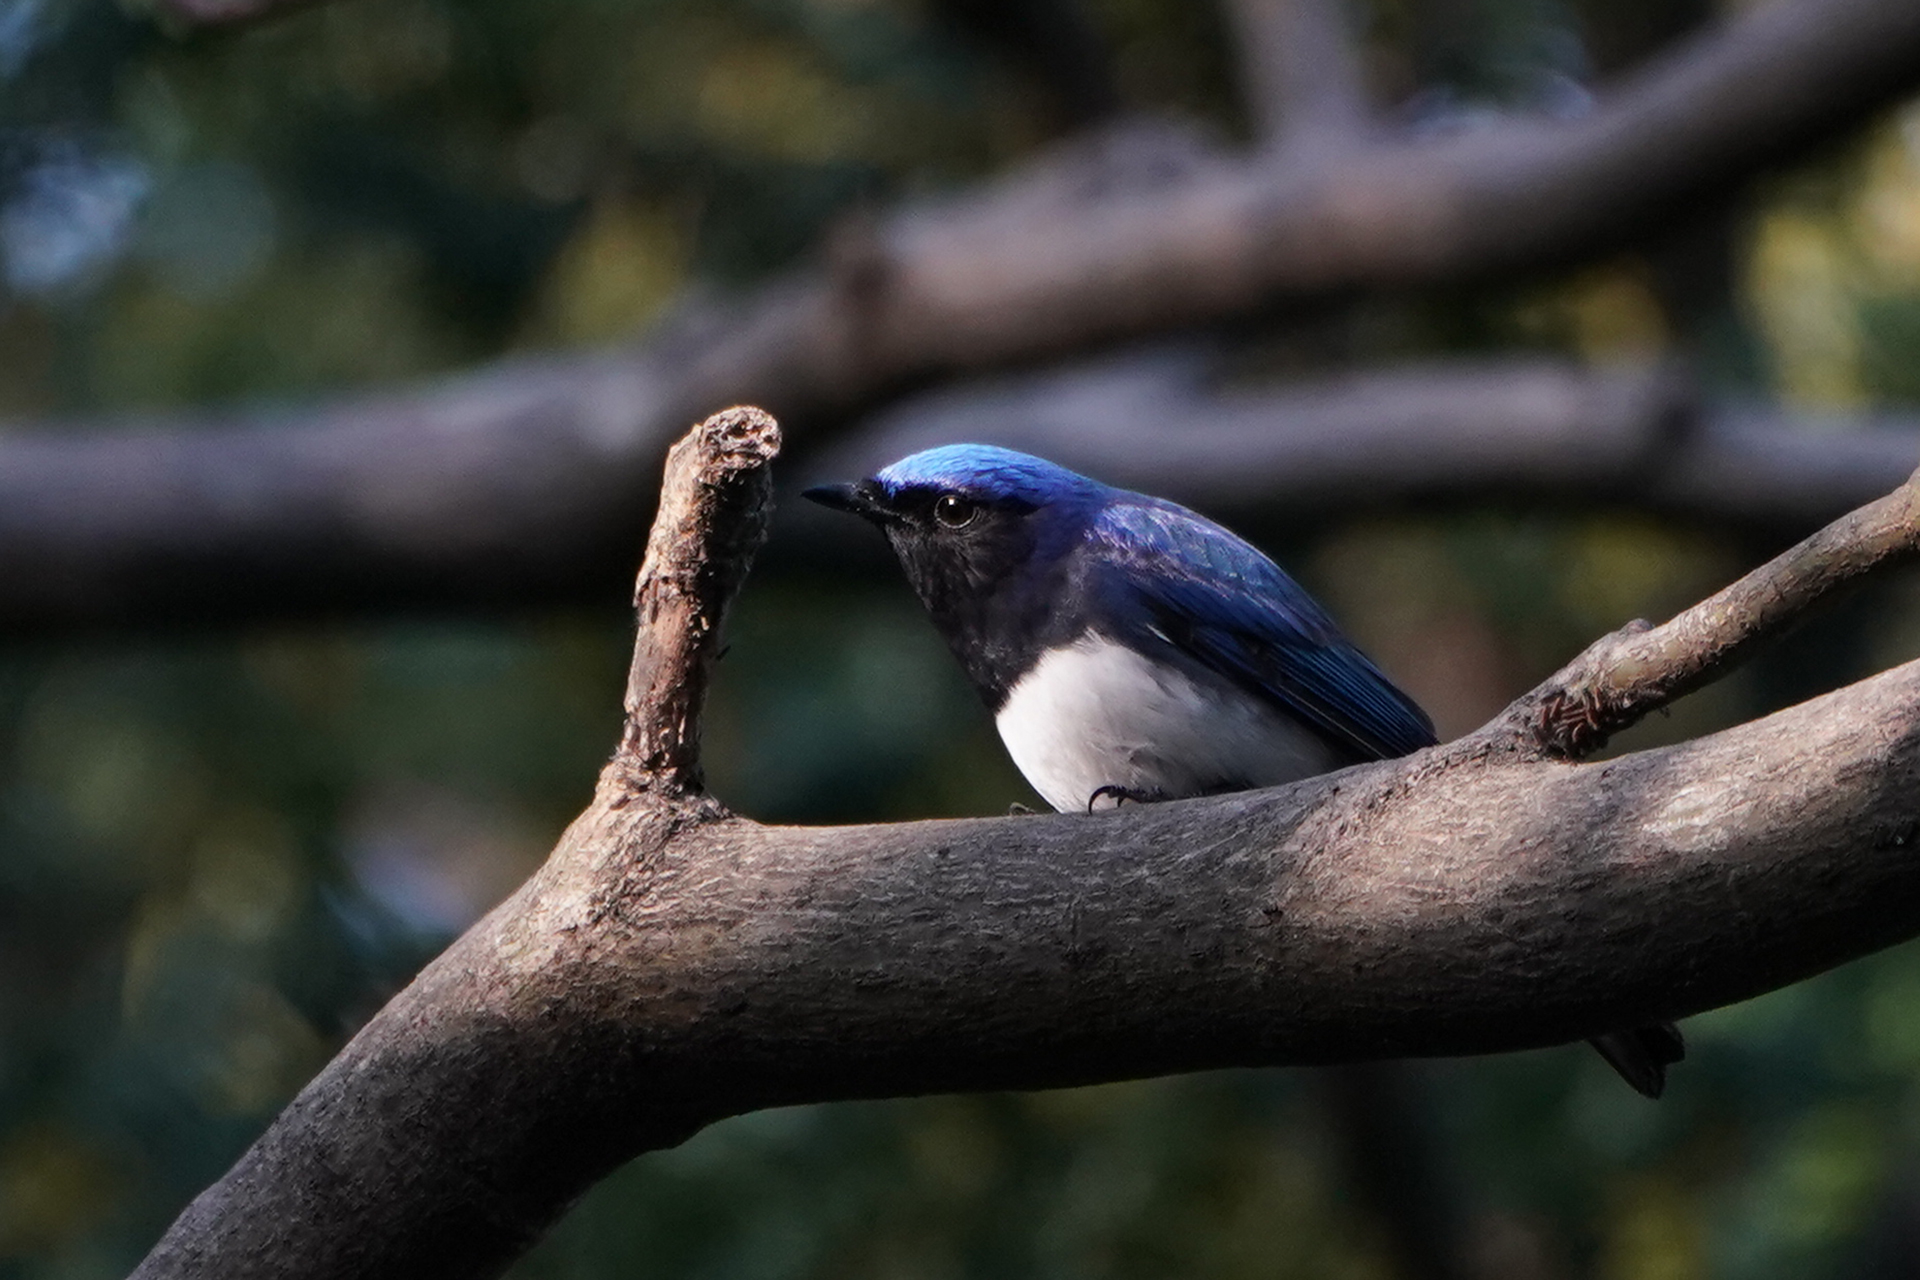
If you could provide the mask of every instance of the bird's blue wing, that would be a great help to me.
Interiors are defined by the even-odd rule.
[[[1431,723],[1423,711],[1347,640],[1320,605],[1266,556],[1231,532],[1178,505],[1130,496],[1103,509],[1088,528],[1098,589],[1134,644],[1162,643],[1265,697],[1362,759],[1401,756],[1437,741]]]

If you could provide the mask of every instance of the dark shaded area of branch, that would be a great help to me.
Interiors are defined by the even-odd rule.
[[[1755,8],[1646,69],[1578,121],[1513,120],[1447,137],[1365,141],[1329,154],[1229,158],[1163,129],[1104,135],[959,202],[907,211],[836,240],[827,267],[783,278],[726,309],[689,312],[642,345],[622,352],[514,361],[437,385],[258,420],[133,423],[66,436],[33,432],[0,439],[0,631],[17,634],[111,625],[225,621],[410,605],[484,607],[613,592],[670,432],[716,403],[764,402],[804,441],[918,383],[1363,289],[1418,286],[1558,263],[1608,249],[1832,135],[1909,90],[1920,74],[1920,9],[1894,0],[1788,0]]]
[[[1502,1051],[1679,1017],[1778,987],[1920,931],[1920,662],[1694,743],[1578,767],[1512,748],[1514,710],[1467,742],[1262,792],[1082,814],[814,829],[761,827],[670,785],[624,748],[545,866],[372,1020],[223,1179],[193,1203],[141,1268],[141,1276],[472,1276],[497,1272],[598,1175],[721,1117],[776,1104],[944,1091],[1044,1087],[1205,1068]],[[651,572],[680,583],[733,580],[698,560],[750,551],[757,503],[688,498],[689,465],[675,465]],[[1807,607],[1831,575],[1812,558],[1788,556],[1725,597],[1728,611]],[[642,627],[688,626],[688,637],[642,639],[635,652],[697,681],[712,631],[694,609],[643,614]],[[1828,531],[1832,557],[1866,566],[1890,523],[1868,512]],[[757,482],[709,468],[698,479],[720,491]],[[1682,644],[1647,659],[1696,664]],[[684,781],[698,770],[684,754],[666,763]],[[687,752],[698,726],[683,719],[675,732]],[[641,724],[673,704],[632,709]],[[744,469],[764,463],[765,434]],[[718,447],[694,454],[731,467]]]

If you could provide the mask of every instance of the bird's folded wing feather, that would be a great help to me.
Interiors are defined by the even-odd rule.
[[[1146,500],[1110,505],[1095,518],[1088,534],[1096,543],[1101,589],[1115,613],[1139,632],[1126,638],[1137,644],[1159,642],[1261,694],[1362,759],[1401,756],[1437,741],[1427,715],[1346,639],[1323,609],[1270,559],[1231,532],[1175,504]]]

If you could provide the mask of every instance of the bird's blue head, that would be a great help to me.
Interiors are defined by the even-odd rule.
[[[936,447],[909,456],[858,482],[809,489],[804,496],[824,505],[863,516],[884,530],[917,593],[970,670],[991,657],[981,655],[988,636],[1001,637],[1031,629],[1048,612],[1092,517],[1117,491],[1045,460],[1006,449],[975,444]]]
[[[1013,503],[1038,508],[1066,500],[1085,499],[1104,487],[1085,477],[1040,458],[1004,448],[974,444],[954,444],[920,451],[884,468],[872,479],[891,496],[897,497],[913,490],[960,493],[982,503]]]
[[[977,444],[952,444],[921,451],[891,464],[865,480],[810,489],[803,495],[823,505],[859,514],[890,530],[902,525],[959,530],[995,515],[1024,516],[1043,509],[1070,515],[1096,505],[1111,491],[1097,482],[1038,457],[1003,448]]]

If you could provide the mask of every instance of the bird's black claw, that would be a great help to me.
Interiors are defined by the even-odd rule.
[[[1096,804],[1102,797],[1112,797],[1115,801],[1116,807],[1125,803],[1151,803],[1161,798],[1158,793],[1138,790],[1114,784],[1108,784],[1095,789],[1090,795],[1087,802],[1087,812],[1093,812]]]

